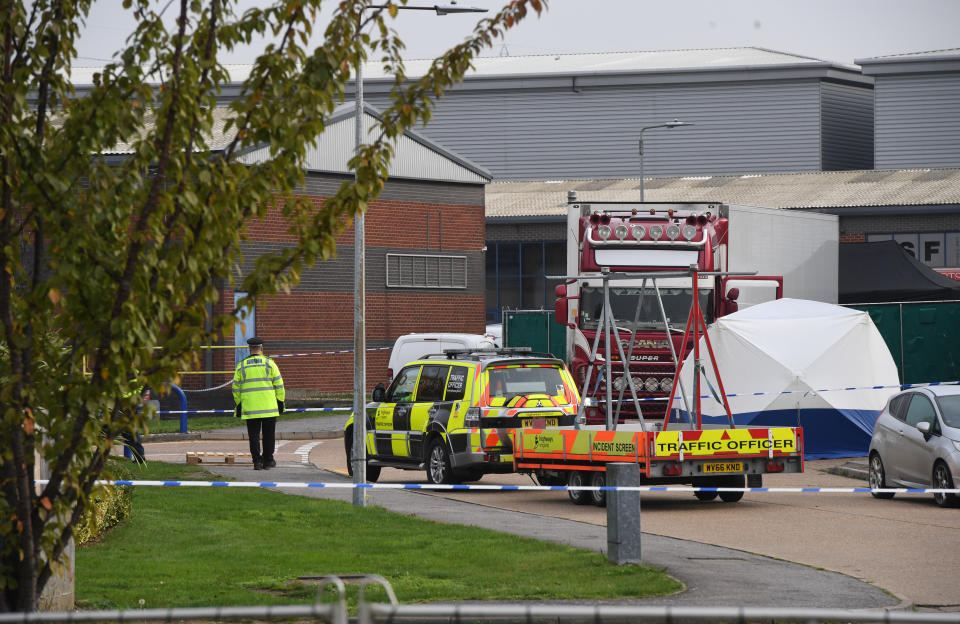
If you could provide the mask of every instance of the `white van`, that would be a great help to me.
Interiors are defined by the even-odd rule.
[[[489,337],[483,335],[462,333],[411,333],[399,337],[396,341],[392,350],[388,364],[388,384],[393,378],[395,372],[400,370],[406,363],[420,359],[429,354],[441,354],[448,349],[492,349],[497,347]]]

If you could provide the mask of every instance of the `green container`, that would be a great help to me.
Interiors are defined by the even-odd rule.
[[[503,323],[503,347],[529,347],[535,352],[550,353],[556,358],[565,359],[566,341],[565,327],[554,322],[554,312],[550,310],[504,310],[502,315]]]
[[[868,313],[885,341],[898,368],[901,383],[910,384],[960,380],[960,302],[912,302],[881,304],[866,304],[846,306]]]

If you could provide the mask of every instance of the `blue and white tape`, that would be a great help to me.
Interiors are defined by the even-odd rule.
[[[354,353],[354,350],[350,349],[351,350],[339,350],[335,351],[313,352],[293,353],[271,354],[267,354],[271,359],[275,359],[289,357],[296,357],[322,355],[327,355],[350,354]],[[366,351],[373,351],[392,350],[393,346],[389,347],[367,348]]]
[[[945,381],[941,382],[931,382],[911,384],[891,385],[882,385],[855,387],[829,388],[800,390],[767,391],[732,393],[726,393],[725,397],[748,397],[770,395],[788,395],[792,394],[815,395],[819,393],[866,390],[874,390],[889,389],[904,390],[912,388],[937,386],[958,385],[960,381]],[[637,402],[658,401],[666,401],[668,397],[637,398]],[[699,397],[703,399],[718,398],[711,394],[703,394]],[[623,398],[618,401],[625,403],[632,402],[633,398]],[[682,400],[681,395],[675,394],[674,401]]]
[[[289,353],[279,354],[273,354],[269,356],[274,359],[289,357],[295,357],[325,355],[351,354],[355,351],[351,349],[349,350],[344,350],[317,352]],[[199,389],[181,389],[186,393],[194,393],[209,392],[221,389],[230,385],[233,380],[228,380],[222,384],[214,387]],[[367,348],[366,351],[377,351],[390,350],[394,347],[379,347],[375,348]],[[183,413],[181,412],[159,412],[162,413]],[[225,374],[223,373],[215,373],[218,374]]]
[[[207,410],[158,410],[156,414],[190,414],[194,415],[203,414],[233,414],[236,412],[232,409],[209,409]],[[353,407],[348,406],[342,407],[318,408],[292,408],[284,410],[284,414],[311,412],[333,412],[352,411]]]
[[[805,395],[830,392],[891,389],[907,389],[921,387],[956,385],[960,384],[960,381],[943,381],[912,384],[892,385],[882,385],[855,387],[832,388],[801,390],[789,390],[766,392],[727,393],[725,396],[729,398],[753,396],[801,394]],[[210,410],[163,410],[155,413],[162,414],[232,414],[234,410],[230,409],[212,409]],[[335,407],[333,408],[298,408],[286,409],[284,413],[350,411],[353,407]],[[668,397],[647,397],[645,398],[637,398],[637,402],[665,401]],[[273,357],[283,357],[297,355],[317,355],[322,353],[305,353],[297,354],[278,355]],[[705,399],[716,398],[713,394],[702,394],[700,398]],[[632,402],[633,398],[621,398],[620,402],[627,403]],[[336,352],[325,352],[321,354],[340,353],[347,353],[353,351],[340,351]],[[228,381],[220,387],[205,390],[219,389],[233,382]],[[682,400],[681,395],[674,395],[674,401]]]
[[[223,487],[301,489],[359,489],[465,491],[565,491],[574,490],[607,492],[611,491],[687,493],[703,492],[796,493],[827,493],[838,494],[861,493],[926,494],[949,494],[960,495],[960,488],[947,489],[939,488],[884,488],[872,489],[868,487],[710,487],[676,486],[575,486],[560,485],[550,486],[526,485],[450,484],[368,483],[336,482],[332,483],[316,482],[228,481],[168,481],[146,480],[97,480],[96,485],[111,486],[188,487]],[[45,485],[47,480],[37,480],[38,484]]]

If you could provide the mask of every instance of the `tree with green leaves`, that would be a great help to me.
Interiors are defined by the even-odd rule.
[[[93,0],[4,0],[0,5],[0,170],[0,538],[0,612],[34,610],[44,585],[64,568],[64,552],[118,432],[143,429],[146,415],[137,413],[135,387],[143,382],[157,388],[194,362],[200,347],[231,333],[237,313],[262,297],[295,287],[304,269],[333,255],[335,236],[378,195],[384,185],[394,142],[404,130],[429,121],[436,99],[461,80],[478,54],[529,13],[540,13],[546,0],[513,0],[492,17],[480,21],[468,38],[435,60],[422,78],[407,78],[402,58],[403,44],[390,24],[403,0],[340,0],[317,48],[308,48],[321,0],[273,0],[270,6],[238,13],[235,0],[171,0],[165,8],[177,11],[174,25],[168,28],[147,0],[124,0],[123,8],[136,16],[135,30],[81,98],[70,85],[76,42]],[[320,135],[361,61],[369,56],[394,76],[392,99],[375,136],[370,136],[351,161],[357,177],[318,207],[294,192],[304,182],[304,154]],[[270,205],[280,207],[297,244],[257,259],[254,270],[241,280],[236,277],[245,222],[264,215]],[[231,79],[219,59],[234,48],[268,40],[227,109],[217,107],[217,94]],[[211,318],[207,311],[218,301],[220,283],[249,294],[231,313]],[[216,122],[225,120],[226,145],[212,149],[209,140]],[[269,157],[253,164],[242,163],[242,153],[268,147]],[[49,481],[37,484],[36,457],[49,464]]]

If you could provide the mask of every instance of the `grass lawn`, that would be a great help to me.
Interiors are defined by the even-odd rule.
[[[307,603],[315,599],[315,587],[295,580],[302,575],[375,573],[389,579],[401,603],[453,600],[538,600],[634,598],[667,594],[681,590],[681,585],[656,569],[643,566],[616,566],[607,562],[605,555],[471,527],[447,525],[400,515],[376,507],[358,508],[344,502],[314,499],[267,490],[239,488],[136,487],[132,519],[77,551],[75,592],[79,609],[178,607]],[[200,467],[153,462],[135,470],[135,480],[222,480]],[[383,599],[383,593],[371,586],[367,599]]]

